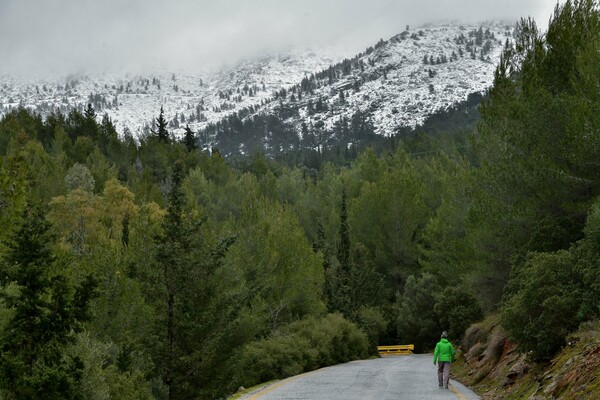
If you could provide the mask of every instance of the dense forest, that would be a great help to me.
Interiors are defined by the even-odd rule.
[[[216,399],[245,386],[375,354],[375,344],[414,343],[418,352],[430,350],[444,329],[457,341],[469,325],[490,313],[499,313],[509,336],[535,360],[548,360],[563,344],[567,334],[600,314],[600,46],[600,12],[594,0],[572,0],[557,8],[544,35],[531,19],[520,22],[514,44],[508,44],[496,72],[495,81],[476,112],[449,111],[447,130],[440,115],[414,132],[351,146],[305,144],[295,149],[284,137],[279,153],[229,159],[216,148],[209,152],[199,147],[202,137],[190,131],[179,141],[170,136],[161,112],[152,135],[138,140],[118,134],[108,116],[99,121],[93,108],[43,118],[22,108],[0,120],[0,397],[6,399]],[[344,127],[346,134],[359,138],[369,126],[368,116],[359,116]],[[278,118],[248,120],[242,124],[248,138]],[[459,129],[456,115],[466,115]],[[215,128],[225,135],[227,123]]]

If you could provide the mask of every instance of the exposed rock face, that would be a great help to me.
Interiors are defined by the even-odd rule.
[[[600,399],[600,323],[590,324],[571,336],[567,345],[551,362],[537,363],[527,359],[527,355],[517,351],[517,346],[509,340],[499,324],[498,318],[494,317],[472,327],[467,331],[462,347],[462,355],[453,371],[464,383],[473,387],[486,399],[526,399],[530,400],[553,399]]]

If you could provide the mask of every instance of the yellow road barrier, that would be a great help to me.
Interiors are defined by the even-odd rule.
[[[411,345],[395,345],[381,346],[377,346],[378,353],[382,356],[395,355],[404,355],[413,354],[411,350],[414,350],[414,345],[410,344]]]

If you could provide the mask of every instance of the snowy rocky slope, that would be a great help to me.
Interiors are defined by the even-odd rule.
[[[248,60],[215,73],[202,72],[185,74],[168,72],[139,74],[113,73],[73,75],[52,79],[35,79],[0,74],[0,115],[18,107],[26,107],[45,115],[58,111],[65,113],[74,108],[81,110],[90,102],[100,117],[107,113],[121,132],[128,130],[136,137],[147,132],[162,106],[173,133],[180,135],[187,124],[196,131],[243,109],[251,111],[242,115],[272,112],[281,107],[292,107],[297,113],[296,127],[302,122],[330,127],[342,118],[349,118],[357,111],[367,113],[378,134],[389,135],[398,127],[419,125],[430,114],[466,99],[470,93],[483,91],[491,85],[495,68],[505,41],[512,35],[512,27],[493,23],[477,25],[431,25],[405,31],[351,58],[344,59],[338,55],[321,51],[294,51],[276,56]]]
[[[99,119],[106,113],[110,116],[118,131],[128,130],[135,136],[143,134],[163,107],[172,132],[181,134],[187,123],[193,130],[212,122],[216,122],[225,116],[242,108],[266,102],[276,90],[294,85],[304,76],[338,61],[339,57],[331,56],[329,52],[310,50],[295,50],[275,56],[266,56],[240,62],[236,66],[215,72],[177,73],[165,71],[139,74],[121,73],[73,74],[63,77],[36,79],[26,76],[0,75],[0,116],[18,107],[25,107],[45,115],[59,111],[66,115],[72,109],[83,110],[89,103],[94,107]]]
[[[447,109],[458,102],[466,100],[470,93],[482,93],[492,84],[495,69],[506,40],[512,38],[512,27],[496,24],[487,24],[476,26],[465,26],[452,24],[425,27],[405,31],[385,41],[381,41],[372,48],[317,75],[309,95],[302,98],[296,105],[302,117],[302,122],[322,125],[327,129],[343,118],[349,119],[358,111],[365,113],[371,118],[377,133],[384,135],[393,134],[398,127],[413,127],[422,123],[426,117],[437,111]],[[318,102],[323,103],[325,112],[314,112],[310,107]],[[284,103],[290,106],[294,105],[289,95]],[[270,103],[270,107],[277,107],[276,103]]]

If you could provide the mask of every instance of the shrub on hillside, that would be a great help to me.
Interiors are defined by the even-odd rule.
[[[243,350],[237,368],[237,378],[242,385],[249,386],[274,379],[283,378],[330,365],[367,357],[368,353],[368,337],[357,326],[346,320],[339,314],[329,314],[322,318],[311,317],[292,324],[268,338],[246,345]]]
[[[600,259],[598,256],[600,253],[600,199],[598,199],[593,206],[588,218],[584,231],[585,239],[580,242],[578,248],[578,253],[579,263],[583,277],[583,285],[586,289],[583,293],[583,298],[578,317],[582,320],[586,321],[600,318],[600,285]]]
[[[576,264],[575,258],[571,252],[563,250],[555,253],[534,253],[530,255],[524,265],[514,269],[509,288],[509,294],[502,311],[502,324],[511,338],[517,342],[523,350],[530,352],[534,359],[548,359],[561,347],[567,334],[579,325],[578,313],[581,303],[583,289],[580,285],[583,277]]]
[[[502,324],[510,335],[525,351],[531,352],[532,357],[536,359],[548,359],[564,344],[567,334],[575,330],[581,322],[600,318],[600,305],[598,301],[600,297],[600,271],[598,257],[600,253],[600,200],[597,200],[590,211],[584,231],[585,238],[567,250],[562,250],[555,253],[531,253],[523,266],[514,268],[507,291],[505,303],[502,310]]]
[[[468,327],[472,324],[483,319],[483,312],[478,302],[470,292],[461,287],[446,287],[436,301],[434,310],[439,317],[440,326],[448,330],[449,337],[453,340],[458,340],[463,337]]]

